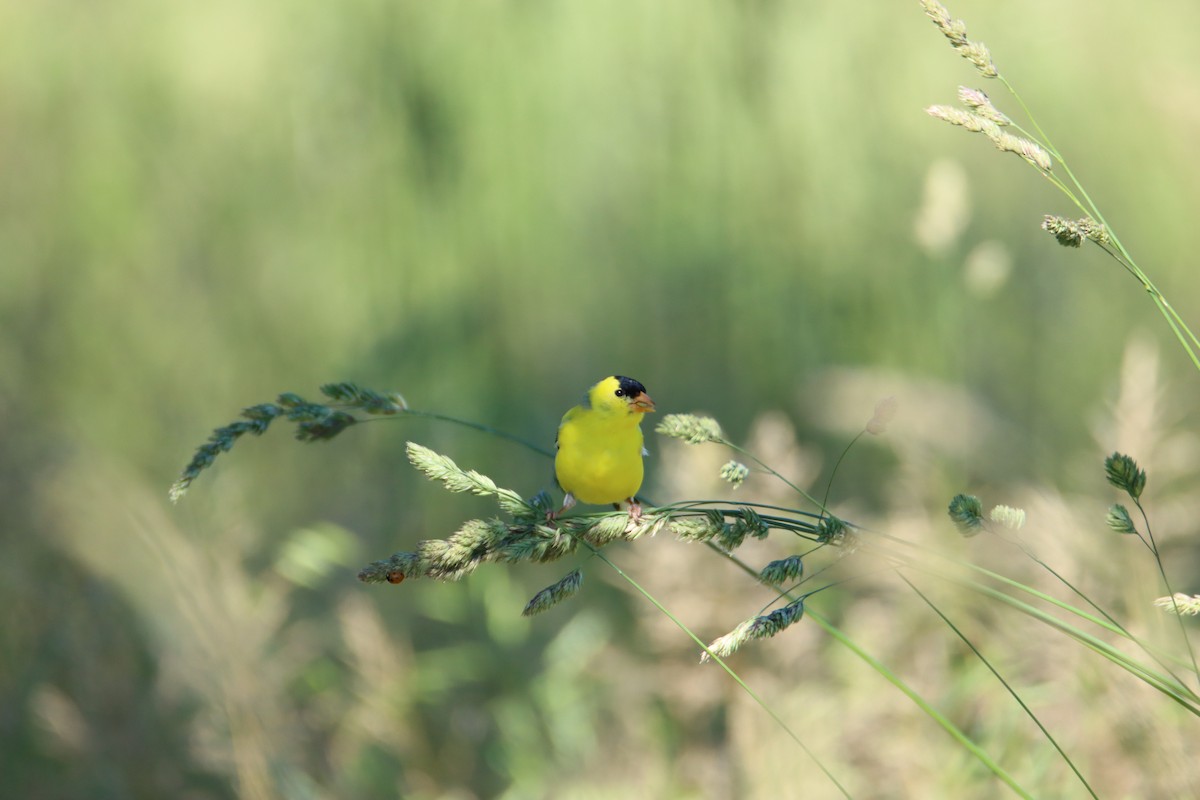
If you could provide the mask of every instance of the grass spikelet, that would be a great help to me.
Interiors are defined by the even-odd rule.
[[[392,415],[408,410],[408,405],[399,393],[382,394],[349,382],[323,384],[319,390],[331,400],[342,403],[348,407],[362,410],[371,415]]]
[[[529,562],[544,563],[557,560],[575,551],[578,545],[577,540],[569,536],[557,536],[554,532],[537,528],[521,528],[515,530],[511,530],[494,555],[490,560],[511,563]]]
[[[245,409],[241,414],[247,420],[234,422],[229,425],[215,429],[206,443],[198,447],[192,459],[169,489],[168,496],[172,503],[178,502],[187,491],[194,480],[205,470],[211,467],[217,456],[230,450],[238,439],[247,433],[259,436],[266,432],[271,422],[284,412],[281,408],[273,404],[264,404]]]
[[[1174,595],[1158,598],[1154,601],[1154,605],[1172,614],[1193,616],[1200,615],[1200,595],[1189,595],[1181,593],[1175,593]]]
[[[532,518],[544,520],[550,514],[557,510],[557,505],[549,493],[543,490],[529,498],[526,502],[531,511]]]
[[[1011,125],[1013,121],[996,108],[986,93],[981,90],[960,85],[958,93],[960,102],[973,113],[1002,127]]]
[[[449,538],[424,540],[418,543],[416,552],[397,553],[388,559],[370,564],[359,572],[359,580],[369,583],[399,583],[408,578],[425,577],[446,581],[458,580],[474,571],[479,565],[489,562],[545,562],[559,559],[575,551],[578,541],[572,536],[559,536],[556,531],[539,524],[509,524],[499,519],[484,520],[476,519],[467,522]]]
[[[1045,215],[1041,227],[1055,237],[1059,244],[1066,247],[1080,247],[1085,238],[1075,222],[1053,215]]]
[[[959,494],[952,499],[948,508],[948,513],[962,535],[968,537],[974,536],[981,531],[983,523],[983,509],[979,498],[971,495]]]
[[[898,410],[898,400],[893,396],[888,396],[883,398],[876,404],[873,415],[866,425],[865,430],[870,435],[879,436],[885,433],[888,426],[895,417]]]
[[[749,469],[746,465],[734,460],[731,460],[722,466],[720,472],[720,477],[727,482],[731,484],[734,489],[740,487],[749,474]]]
[[[728,657],[749,641],[773,637],[802,618],[804,610],[803,598],[774,610],[768,614],[759,616],[743,621],[729,633],[713,641],[701,657],[701,664],[711,659],[710,652],[722,658]]]
[[[582,520],[583,528],[573,532],[595,546],[603,546],[615,540],[624,539],[628,525],[628,515],[624,513],[612,513],[596,518],[589,518]],[[560,520],[559,524],[566,529],[575,520]]]
[[[1036,167],[1047,172],[1051,171],[1053,164],[1050,156],[1045,149],[1031,140],[1013,135],[1001,129],[1000,124],[982,113],[962,109],[946,105],[933,105],[925,109],[927,114],[950,124],[961,127],[970,132],[982,133],[987,136],[999,150],[1016,153]]]
[[[832,515],[827,515],[820,520],[817,527],[817,538],[819,542],[834,544],[842,544],[848,529],[845,522],[838,518]]]
[[[1077,221],[1076,224],[1085,237],[1094,242],[1105,247],[1111,243],[1111,236],[1106,226],[1089,217],[1085,217]]]
[[[723,531],[718,536],[716,540],[720,547],[729,552],[736,550],[744,541],[748,533],[748,529],[741,519],[732,524],[726,524]]]
[[[686,441],[691,444],[699,444],[708,442],[725,443],[723,432],[718,422],[713,418],[687,414],[667,414],[654,429],[657,433]]]
[[[367,583],[399,583],[409,578],[419,577],[423,575],[420,566],[420,556],[414,552],[400,552],[387,559],[371,563],[362,569],[357,576],[360,581]]]
[[[803,573],[803,564],[801,556],[794,555],[783,559],[772,561],[760,571],[759,578],[763,583],[772,586],[778,586],[796,579]]]
[[[527,617],[536,615],[575,595],[581,587],[583,579],[582,571],[576,569],[554,584],[539,591],[527,604],[521,614]]]
[[[1105,465],[1106,477],[1109,483],[1125,492],[1135,501],[1142,495],[1146,482],[1146,473],[1140,469],[1134,459],[1126,455],[1115,452],[1106,458]]]
[[[733,631],[732,631],[710,642],[706,651],[700,656],[700,663],[707,663],[711,658],[712,654],[724,659],[740,648],[740,646],[751,638],[749,634],[750,628],[758,618],[742,621]]]
[[[985,78],[996,78],[999,74],[987,48],[983,43],[970,40],[967,36],[965,22],[953,19],[944,5],[936,0],[921,0],[921,4],[925,12],[960,55],[970,61]]]
[[[288,392],[280,395],[277,400],[288,420],[297,423],[295,438],[300,441],[308,442],[332,439],[357,421],[350,413],[321,404],[309,402],[295,393]]]
[[[996,78],[999,74],[998,70],[993,61],[988,48],[982,42],[970,41],[964,46],[956,48],[960,55],[972,63],[984,78]]]
[[[954,20],[942,3],[935,0],[922,0],[921,4],[925,13],[942,32],[955,48],[965,46],[968,42],[965,23],[960,20]]]
[[[647,536],[654,536],[671,522],[672,517],[668,512],[658,514],[646,514],[636,523],[629,517],[625,517],[625,528],[621,538],[631,541]]]
[[[714,510],[699,516],[673,517],[667,524],[668,529],[678,540],[701,542],[710,540],[724,532],[725,527],[723,515],[718,511]]]
[[[952,106],[946,105],[932,105],[925,109],[927,114],[955,126],[962,127],[970,132],[981,132],[991,136],[994,130],[995,135],[999,135],[999,125],[981,115]]]
[[[428,540],[420,544],[418,551],[426,562],[425,574],[429,577],[447,580],[457,580],[472,572],[485,560],[493,554],[507,532],[506,526],[498,521],[491,522],[477,519],[467,521],[458,531],[445,540]]]
[[[481,496],[494,496],[503,510],[516,516],[530,516],[537,511],[527,503],[515,492],[498,487],[489,477],[473,470],[463,470],[451,459],[419,444],[409,441],[406,445],[407,456],[411,464],[431,479],[442,483],[448,491],[459,493],[469,492]]]
[[[1101,245],[1108,245],[1111,240],[1110,234],[1105,226],[1089,217],[1085,217],[1074,221],[1052,215],[1045,215],[1041,227],[1048,232],[1052,234],[1061,245],[1079,248],[1085,239],[1090,240]]]
[[[330,440],[358,421],[350,411],[359,410],[369,414],[396,414],[409,410],[403,399],[398,393],[383,394],[346,382],[322,385],[321,392],[340,404],[340,408],[308,401],[296,393],[286,392],[279,395],[276,401],[247,407],[240,414],[242,419],[213,431],[206,443],[198,447],[192,459],[169,489],[168,496],[172,502],[177,502],[200,474],[211,466],[218,455],[229,451],[240,437],[248,433],[258,436],[264,434],[275,419],[283,418],[296,424],[295,438],[305,442]]]
[[[732,551],[738,548],[748,536],[753,538],[762,539],[769,535],[770,528],[753,508],[743,507],[737,510],[735,521],[731,524],[726,524],[716,538],[718,544],[727,551]]]
[[[1109,508],[1106,518],[1106,523],[1110,529],[1120,534],[1131,535],[1139,533],[1128,511],[1124,505],[1120,504],[1115,504]]]
[[[997,126],[995,132],[987,134],[996,147],[1002,151],[1015,153],[1037,168],[1046,172],[1051,172],[1053,164],[1050,155],[1039,145],[1028,139],[1000,131]]]
[[[1026,512],[1022,509],[1017,508],[1005,505],[997,505],[990,510],[989,516],[992,521],[1002,526],[1011,530],[1017,530],[1024,526],[1026,519]]]

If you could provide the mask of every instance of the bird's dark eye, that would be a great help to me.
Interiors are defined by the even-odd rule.
[[[625,393],[623,389],[618,388],[615,392],[615,396],[620,397],[624,397]]]

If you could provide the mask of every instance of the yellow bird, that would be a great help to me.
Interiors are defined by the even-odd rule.
[[[577,500],[596,505],[629,503],[631,517],[636,520],[641,515],[641,508],[634,498],[643,481],[643,436],[640,426],[644,413],[655,411],[655,405],[640,382],[624,376],[610,376],[591,387],[581,404],[570,409],[564,416],[558,429],[555,465],[556,478],[565,495],[560,514],[572,507]]]

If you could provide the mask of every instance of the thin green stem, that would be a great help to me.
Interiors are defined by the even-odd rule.
[[[748,696],[752,698],[795,742],[837,788],[844,797],[851,798],[850,794],[816,755],[769,705],[757,695],[735,671],[721,658],[710,650],[700,638],[641,585],[590,543],[581,540],[595,555],[618,574],[706,652],[710,658],[720,665]]]
[[[824,504],[818,501],[807,492],[791,481],[757,457],[745,449],[722,438],[721,443],[738,453],[751,460],[757,465],[775,477],[810,502],[824,513],[828,513]]]
[[[1178,317],[1162,295],[1155,290],[1151,292],[1152,298],[1174,333],[1195,365],[1200,371],[1200,358],[1184,336],[1184,332],[1195,342],[1196,338],[1194,333]],[[1196,347],[1200,347],[1199,342]]]
[[[1116,664],[1166,695],[1192,713],[1200,717],[1200,698],[1188,687],[1176,678],[1159,673],[1108,643],[1046,612],[994,588],[967,577],[947,574],[904,556],[883,550],[885,557],[894,558],[908,567],[936,576],[997,600],[1062,632]],[[1111,632],[1129,639],[1148,649],[1121,628],[1029,587],[970,563],[961,565],[1068,611]]]
[[[447,422],[469,428],[501,438],[518,444],[538,454],[549,457],[554,457],[554,452],[521,437],[487,425],[435,412],[421,411],[413,409],[407,409],[399,414],[383,417],[375,417],[371,420],[378,420],[393,419],[405,417],[420,417]]]
[[[1193,674],[1200,679],[1200,669],[1197,665],[1196,656],[1177,604],[1175,600],[1175,594],[1167,574],[1145,510],[1139,499],[1135,497],[1133,501],[1143,520],[1157,567],[1168,595],[1172,598],[1175,612],[1174,616],[1179,624],[1180,632],[1192,662]]]
[[[923,698],[883,664],[871,656],[821,614],[806,606],[806,614],[838,641],[857,655],[888,681],[901,691],[957,741],[965,747],[998,777],[1007,784],[1021,797],[1032,798],[1030,794],[1019,785],[1011,775],[990,758],[987,753]],[[757,572],[736,556],[709,545],[746,574],[757,577]],[[786,594],[789,599],[796,599],[790,594]]]
[[[1122,636],[1135,643],[1169,675],[1183,685],[1183,680],[1175,673],[1165,659],[1158,654],[1155,649],[1149,647],[1131,633],[1114,617],[1089,597],[1064,576],[1035,554],[1022,542],[1011,540],[1005,537],[1001,537],[1002,541],[1008,542],[1019,548],[1024,554],[1101,615],[1119,631]]]
[[[1022,108],[1023,112],[1033,125],[1037,131],[1040,142],[1060,163],[1073,184],[1077,187],[1096,219],[1108,227],[1098,208],[1084,187],[1071,170],[1069,165],[1055,146],[1021,96],[1007,79],[1002,74],[997,77]]]
[[[722,505],[726,506],[733,505],[758,509],[764,509],[781,512],[789,515],[807,517],[819,521],[827,515],[781,506],[757,502],[748,502],[744,501],[734,502],[726,499],[724,500],[702,500],[684,501],[663,505],[659,509],[672,509],[677,508],[684,509],[703,506]]]
[[[885,665],[866,651],[818,612],[808,609],[807,616],[812,619],[830,635],[850,650],[890,683],[902,692],[961,745],[971,753],[990,771],[1021,797],[1032,800],[1033,796],[1018,783],[1015,778],[989,756],[985,751]]]
[[[956,583],[999,601],[1029,616],[1062,632],[1116,664],[1161,692],[1195,715],[1200,716],[1200,708],[1196,704],[1196,698],[1189,688],[1157,672],[1103,641],[1062,620],[996,589],[966,578],[958,578],[931,571],[910,563],[908,566]]]
[[[1186,323],[1174,308],[1167,300],[1164,296],[1159,295],[1158,299],[1169,315],[1179,323],[1188,334],[1192,342],[1196,347],[1200,348],[1200,341],[1197,337],[1186,324]]]
[[[919,597],[935,612],[950,629],[974,654],[994,676],[1040,730],[1045,737],[1059,753],[1090,795],[1098,800],[1098,796],[1073,761],[1033,711],[1026,703],[1015,689],[1000,673],[997,669],[964,633],[923,593],[897,568],[896,573],[909,587]]]
[[[1062,180],[1048,173],[1042,172],[1053,183],[1078,207],[1098,221],[1107,229],[1112,242],[1120,256],[1117,260],[1138,280],[1152,297],[1160,312],[1187,353],[1194,366],[1200,371],[1200,340],[1169,303],[1161,292],[1137,264],[1086,189],[1035,117],[1019,93],[1002,74],[997,77],[1017,102],[1037,132],[1036,140],[1057,160],[1084,202]]]
[[[834,464],[827,482],[824,496],[820,506],[823,509],[827,507],[832,488],[833,483],[839,468],[846,456],[858,441],[867,431],[864,429],[857,434],[853,438],[845,447]]]
[[[886,545],[899,545],[927,556],[937,558],[959,569],[965,569],[1054,606],[1133,643],[1161,665],[1164,657],[1182,666],[1185,662],[1154,647],[1133,635],[1101,609],[1096,609],[1104,618],[1098,617],[1066,602],[1020,582],[973,563],[955,559],[938,551],[898,537],[876,533],[880,541],[873,542],[867,541],[867,546],[879,552],[882,557],[898,559],[903,563],[928,571],[932,571],[926,562],[918,562]],[[1164,665],[1164,667],[1174,680],[1173,685],[1185,693],[1190,701],[1200,703],[1200,696],[1193,692]],[[947,579],[962,583],[970,588],[983,585],[975,581],[957,576],[950,577],[941,572],[933,572]]]

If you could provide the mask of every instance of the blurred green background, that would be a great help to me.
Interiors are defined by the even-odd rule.
[[[893,437],[855,448],[833,484],[834,508],[879,529],[960,548],[941,511],[958,490],[1028,507],[1052,554],[1104,597],[1130,591],[1131,614],[1160,593],[1152,575],[1121,563],[1135,551],[1103,531],[1102,455],[1124,446],[1171,489],[1160,510],[1181,590],[1196,591],[1196,374],[1136,285],[1097,250],[1067,251],[1037,228],[1043,214],[1075,211],[1025,163],[921,113],[980,80],[910,2],[851,6],[812,2],[343,2],[0,2],[0,536],[0,780],[13,798],[826,797],[834,790],[777,727],[716,669],[696,665],[696,647],[595,561],[576,600],[530,622],[518,615],[527,598],[574,566],[486,567],[459,584],[359,585],[357,567],[492,511],[486,501],[442,494],[405,464],[403,442],[413,438],[527,495],[549,485],[549,463],[508,443],[450,426],[400,419],[354,429],[329,444],[299,446],[282,430],[239,445],[172,507],[165,490],[209,431],[250,405],[340,379],[403,393],[413,407],[466,417],[550,444],[559,415],[596,379],[616,371],[644,381],[662,411],[705,411],[787,474],[823,490],[832,462],[885,394],[902,400]],[[1199,197],[1200,6],[1178,0],[1096,10],[1085,1],[975,3],[950,7],[992,51],[1143,266],[1186,318],[1200,324],[1200,277],[1191,255]],[[997,797],[1001,789],[891,688],[805,624],[733,662],[858,797]],[[826,607],[1050,797],[1079,791],[1038,738],[920,606],[867,565]],[[1075,682],[1071,657],[1016,631],[1015,666],[1034,661],[1030,693],[1121,796],[1182,796],[1196,779],[1177,724],[1135,705],[1122,684]],[[707,639],[725,632],[771,597],[700,549],[658,537],[611,554]],[[713,477],[727,454],[677,449],[651,434],[648,492],[658,500],[730,495]],[[742,496],[795,501],[752,480]],[[1017,113],[998,85],[987,87],[1002,109]],[[1084,727],[1079,713],[1123,715]],[[1061,680],[1083,693],[1060,701]],[[966,553],[986,563],[1008,551]]]

